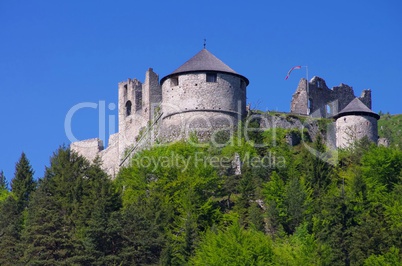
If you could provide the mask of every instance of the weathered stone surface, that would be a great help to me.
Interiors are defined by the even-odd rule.
[[[162,79],[160,85],[158,76],[151,68],[146,72],[144,84],[136,79],[129,79],[118,84],[118,123],[119,127],[118,132],[110,137],[107,149],[103,150],[103,145],[97,138],[71,144],[71,148],[75,150],[92,161],[98,155],[103,163],[103,168],[111,177],[115,177],[121,165],[127,165],[130,155],[157,142],[169,142],[188,137],[194,133],[202,140],[211,140],[218,131],[225,130],[233,131],[241,120],[246,114],[246,88],[248,80],[228,67],[208,51],[202,51],[190,62],[192,67],[211,67],[212,69],[205,69],[194,71],[175,72]],[[214,68],[214,63],[220,63],[220,68]],[[206,62],[197,62],[200,60],[206,60]]]
[[[70,147],[70,149],[80,154],[86,158],[91,162],[93,162],[95,158],[96,158],[103,149],[103,141],[98,138],[94,138],[71,143]]]
[[[188,137],[189,132],[196,131],[197,136],[206,141],[215,130],[228,127],[235,128],[242,118],[244,118],[246,113],[246,94],[245,81],[236,75],[221,73],[216,73],[216,82],[207,82],[207,73],[186,73],[164,80],[162,87],[162,95],[163,101],[161,105],[163,116],[162,130],[161,132],[164,139],[170,141]]]
[[[378,141],[378,145],[381,146],[389,147],[389,140],[386,138],[379,138]]]
[[[331,117],[347,106],[356,97],[354,94],[353,88],[343,83],[330,89],[328,88],[324,79],[315,76],[309,81],[307,89],[307,80],[303,78],[301,79],[295,92],[292,97],[291,106],[291,113],[300,114],[311,114],[315,117]],[[364,90],[359,98],[367,107],[371,109],[371,90]]]
[[[338,118],[336,121],[337,135],[337,147],[343,148],[348,147],[356,141],[366,137],[372,142],[377,143],[378,137],[377,119],[371,116],[359,115],[349,115]]]

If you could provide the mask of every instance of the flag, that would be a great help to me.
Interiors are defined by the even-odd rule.
[[[289,77],[291,73],[294,69],[301,69],[301,66],[295,66],[291,68],[288,72],[285,78],[286,81]]]

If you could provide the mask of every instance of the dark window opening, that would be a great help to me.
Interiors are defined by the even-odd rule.
[[[126,108],[126,116],[127,116],[131,115],[131,111],[132,105],[131,101],[127,101],[125,106]]]
[[[127,96],[127,90],[128,92],[127,85],[128,84],[124,85],[124,95]]]
[[[215,73],[207,73],[206,78],[206,82],[216,82],[217,80],[217,74]]]
[[[178,77],[172,77],[171,80],[171,86],[178,86],[179,84],[179,82]]]

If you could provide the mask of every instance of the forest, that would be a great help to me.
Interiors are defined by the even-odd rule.
[[[90,162],[64,146],[59,147],[52,156],[43,177],[36,179],[28,157],[23,153],[16,164],[14,177],[8,185],[4,174],[0,173],[0,265],[402,265],[402,150],[396,146],[377,146],[364,139],[355,143],[350,148],[337,151],[337,161],[329,161],[311,152],[303,144],[293,147],[285,142],[286,131],[278,128],[274,135],[269,131],[254,132],[250,140],[232,138],[229,144],[221,147],[205,143],[181,141],[144,150],[135,155],[130,166],[122,169],[113,181],[101,169],[99,161]],[[327,149],[319,136],[310,146],[321,153]],[[241,162],[241,174],[233,160],[237,155]]]

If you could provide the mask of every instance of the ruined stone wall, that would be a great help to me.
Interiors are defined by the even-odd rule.
[[[89,139],[75,142],[71,143],[70,148],[72,150],[83,156],[89,160],[91,162],[93,162],[95,158],[99,155],[99,152],[103,150],[103,141],[98,138],[91,138],[93,139]]]
[[[354,142],[361,139],[366,136],[370,141],[377,143],[378,139],[378,130],[377,119],[371,116],[357,115],[348,115],[340,117],[336,121],[337,147],[344,148],[350,146]]]
[[[115,177],[119,169],[119,166],[124,157],[126,152],[137,144],[137,140],[141,137],[141,133],[145,130],[150,121],[152,116],[151,107],[160,105],[161,97],[161,88],[159,84],[159,79],[158,75],[154,73],[150,68],[146,73],[145,82],[143,83],[136,79],[129,79],[118,84],[118,133],[111,135],[109,139],[109,144],[107,148],[103,149],[102,141],[96,138],[72,143],[70,147],[85,157],[92,162],[98,155],[103,163],[103,168],[111,177]]]
[[[144,119],[148,121],[152,119],[154,115],[155,107],[159,105],[162,100],[162,94],[161,87],[159,83],[159,76],[154,72],[152,68],[149,68],[146,74],[142,92],[142,106]]]
[[[102,163],[102,167],[105,172],[110,176],[113,178],[117,175],[119,168],[119,133],[114,133],[116,134],[113,134],[109,137],[108,146],[107,148],[99,152],[99,155]]]
[[[308,96],[309,96],[307,101],[307,79],[302,78],[299,83],[296,91],[293,95],[291,103],[291,113],[300,114],[308,114],[317,117],[330,117],[336,114],[348,105],[356,97],[354,94],[353,88],[343,83],[330,89],[327,86],[325,80],[319,77],[314,77],[309,81]],[[364,90],[362,94],[359,98],[365,105],[371,109],[371,90]]]

